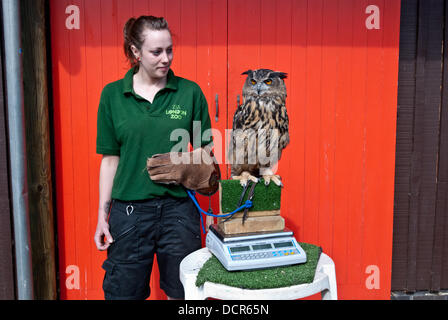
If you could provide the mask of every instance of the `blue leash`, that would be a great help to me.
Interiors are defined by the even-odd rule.
[[[206,233],[205,230],[203,220],[202,213],[206,215],[219,218],[221,217],[225,217],[230,216],[234,214],[239,211],[243,210],[243,209],[252,207],[253,204],[251,200],[246,200],[246,202],[238,208],[233,211],[229,213],[217,215],[210,212],[207,212],[202,209],[199,205],[195,196],[195,192],[187,189],[186,191],[196,206],[198,208],[201,220],[201,224],[204,235]]]

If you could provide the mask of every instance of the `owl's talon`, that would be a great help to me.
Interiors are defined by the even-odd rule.
[[[234,180],[239,180],[242,187],[244,187],[247,185],[248,181],[249,180],[254,181],[252,182],[258,183],[258,179],[250,174],[250,173],[245,171],[240,174],[242,175],[236,176],[232,176],[231,178]]]
[[[269,186],[270,182],[270,177],[264,176],[263,178],[264,180],[264,184],[266,187]]]
[[[263,175],[263,179],[265,180],[265,185],[268,186],[272,180],[277,186],[282,187],[283,187],[283,184],[279,175]]]

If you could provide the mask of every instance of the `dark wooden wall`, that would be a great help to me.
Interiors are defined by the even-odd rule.
[[[6,101],[4,97],[3,72],[3,49],[0,44],[0,300],[7,300],[14,299],[15,295],[14,282],[13,256],[11,224],[12,224],[9,198],[8,174],[9,170],[7,157],[8,153],[7,147],[6,122],[7,117],[6,108]],[[0,19],[0,43],[3,43],[2,38],[3,31],[1,29],[1,16]]]
[[[448,187],[448,49],[447,45],[448,35],[448,6],[444,0],[403,0],[401,8],[401,21],[400,42],[396,162],[392,281],[391,289],[408,292],[423,291],[435,292],[448,288],[448,209],[447,205]]]

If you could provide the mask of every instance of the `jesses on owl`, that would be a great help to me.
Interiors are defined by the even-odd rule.
[[[231,179],[240,180],[241,185],[245,186],[249,179],[258,183],[258,178],[263,177],[266,185],[272,181],[278,185],[283,186],[280,176],[274,174],[283,150],[289,143],[289,122],[285,102],[287,94],[284,80],[288,74],[267,69],[244,71],[243,74],[248,76],[242,89],[243,97],[242,104],[238,106],[233,119],[233,124],[228,153],[231,166]]]

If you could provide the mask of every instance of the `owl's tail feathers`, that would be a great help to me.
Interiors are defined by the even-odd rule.
[[[258,183],[258,179],[247,171],[243,171],[239,176],[232,176],[231,178],[234,180],[238,180],[240,181],[240,185],[244,187],[246,186],[249,180],[254,181],[252,182]]]

